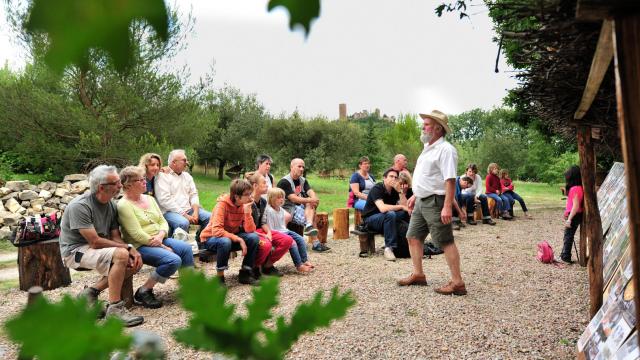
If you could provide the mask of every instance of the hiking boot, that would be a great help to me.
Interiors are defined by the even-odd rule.
[[[460,228],[461,228],[459,223],[457,222],[453,222],[452,225],[452,229],[455,230],[460,230]]]
[[[156,309],[162,307],[162,302],[156,298],[153,292],[153,289],[149,289],[145,291],[140,290],[143,288],[138,288],[135,294],[133,299],[135,304],[140,305],[146,308]]]
[[[258,268],[257,266],[252,269],[252,276],[256,279],[260,279],[260,278],[262,274],[259,267]]]
[[[458,221],[458,225],[462,228],[466,227],[466,224],[464,222],[460,221]]]
[[[512,218],[507,211],[505,211],[501,214],[501,218],[504,220],[512,220]]]
[[[92,287],[85,287],[77,296],[77,298],[83,298],[83,297],[87,299],[87,303],[91,305],[95,304],[98,300],[99,295],[100,291]]]
[[[470,218],[466,220],[467,224],[472,225],[477,225],[477,223],[474,219]]]
[[[124,301],[120,300],[120,301],[108,305],[106,313],[106,316],[112,316],[117,318],[124,322],[124,326],[131,327],[139,325],[143,323],[144,317],[131,314],[128,309],[126,309]]]
[[[239,272],[238,281],[242,284],[254,285],[258,282],[252,275],[250,270],[242,269]]]
[[[272,267],[264,268],[263,267],[262,272],[264,275],[271,276],[281,277],[284,275],[274,266],[270,266]]]
[[[322,243],[318,242],[317,244],[313,245],[312,250],[316,252],[325,252],[331,250],[331,248]]]
[[[464,283],[461,285],[454,286],[452,282],[450,282],[447,284],[439,288],[434,290],[436,293],[444,295],[458,295],[458,296],[467,294],[466,288]]]
[[[483,219],[482,222],[484,224],[493,225],[491,226],[496,225],[496,222],[491,219],[492,218],[486,218],[488,219]]]
[[[384,254],[385,260],[390,261],[396,261],[396,258],[392,248],[388,247],[387,246],[384,250]]]
[[[304,229],[304,235],[307,236],[317,236],[318,232],[318,230],[311,225],[307,225]]]
[[[217,276],[217,278],[221,286],[226,287],[226,281],[224,276]]]
[[[411,275],[405,278],[398,280],[398,285],[401,286],[406,286],[417,285],[426,286],[427,284],[426,276],[424,274],[420,275],[416,275],[412,273]]]

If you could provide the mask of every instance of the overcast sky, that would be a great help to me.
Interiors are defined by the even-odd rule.
[[[288,15],[283,9],[268,13],[266,9],[267,0],[180,0],[178,4],[184,13],[192,7],[196,19],[195,32],[190,36],[188,48],[175,59],[176,68],[186,65],[190,68],[193,80],[209,71],[215,61],[215,82],[219,86],[230,84],[245,93],[254,93],[271,113],[292,112],[296,109],[308,117],[319,114],[337,119],[339,103],[347,103],[348,114],[365,109],[371,111],[376,108],[389,115],[424,112],[437,109],[454,114],[478,107],[488,109],[499,105],[507,90],[516,85],[501,57],[499,74],[493,72],[498,45],[492,42],[493,33],[486,9],[476,6],[469,9],[471,19],[460,20],[453,14],[439,18],[433,13],[438,1],[424,0],[322,0],[321,16],[314,23],[306,40],[301,31],[291,32],[288,27]],[[8,38],[3,9],[0,27],[0,63],[8,61],[10,68],[19,69],[24,63],[17,48]]]

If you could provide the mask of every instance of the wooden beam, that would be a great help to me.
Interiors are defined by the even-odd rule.
[[[603,237],[601,219],[597,201],[597,197],[595,181],[596,169],[596,162],[595,153],[591,136],[591,128],[584,126],[577,129],[578,148],[580,159],[580,168],[584,193],[584,218],[585,232],[589,246],[589,256],[587,264],[587,268],[589,276],[590,306],[590,314],[592,318],[598,311],[602,305],[603,283]]]
[[[640,66],[640,13],[636,13],[625,16],[616,17],[615,22],[614,40],[616,91],[618,118],[627,182],[627,193],[629,216],[630,242],[634,277],[636,312],[636,319],[640,319],[640,187]],[[640,325],[636,321],[636,330]]]
[[[574,119],[578,120],[583,118],[589,109],[596,96],[605,75],[613,58],[613,45],[612,38],[613,24],[611,20],[604,20],[602,26],[596,50],[592,62],[587,82],[579,105],[574,115]]]
[[[576,19],[584,21],[599,21],[617,14],[629,14],[640,10],[640,3],[636,0],[578,0],[576,8]]]

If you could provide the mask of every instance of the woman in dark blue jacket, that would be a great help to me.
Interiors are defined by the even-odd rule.
[[[375,184],[375,178],[369,173],[370,167],[370,161],[368,157],[364,156],[359,159],[358,167],[358,171],[354,172],[350,179],[349,195],[347,203],[347,207],[352,207],[358,210],[362,210],[366,202],[367,196],[370,190]]]

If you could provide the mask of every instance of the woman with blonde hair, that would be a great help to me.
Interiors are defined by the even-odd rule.
[[[154,187],[155,176],[161,171],[162,165],[162,160],[159,154],[153,153],[146,153],[140,157],[138,166],[145,170],[146,188],[144,194],[148,195],[155,196]]]
[[[120,180],[123,187],[124,195],[117,205],[119,222],[121,226],[123,241],[133,245],[141,255],[143,263],[155,267],[147,280],[135,293],[134,302],[148,308],[159,308],[163,304],[154,296],[153,289],[157,282],[163,283],[181,267],[194,267],[194,262],[191,246],[184,242],[166,237],[170,228],[154,198],[144,194],[146,187],[145,169],[141,167],[129,166],[120,171]]]

